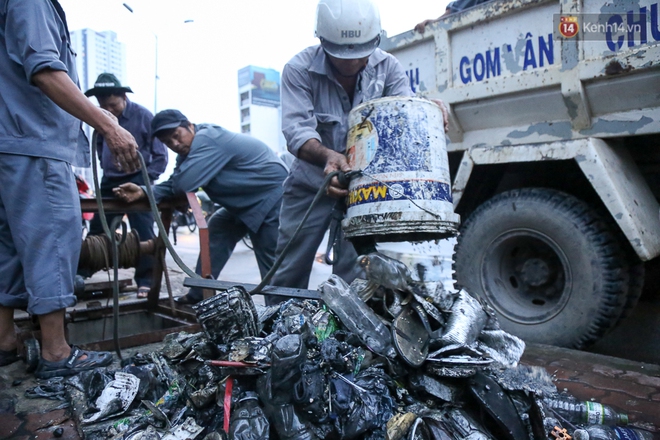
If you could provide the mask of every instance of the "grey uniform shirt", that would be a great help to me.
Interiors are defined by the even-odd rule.
[[[345,152],[348,127],[348,115],[351,109],[364,102],[386,96],[413,96],[408,80],[402,65],[391,55],[377,48],[369,58],[368,64],[360,74],[352,102],[346,92],[335,78],[322,47],[318,45],[307,48],[296,55],[285,65],[282,75],[282,129],[289,151],[297,157],[300,147],[310,139],[317,139],[326,147],[338,152]],[[322,168],[296,158],[291,167],[291,176],[315,190],[321,186],[324,175]]]
[[[168,180],[154,187],[154,194],[156,201],[183,192],[193,192],[202,187],[212,201],[219,204],[232,214],[237,216],[251,231],[257,232],[265,217],[282,196],[282,184],[287,175],[286,167],[277,156],[267,145],[255,138],[242,134],[234,133],[216,125],[198,123],[195,127],[195,135],[188,156],[179,155],[172,175]]]
[[[74,55],[70,47],[65,24],[49,0],[0,0],[0,152],[61,160],[79,166],[89,166],[89,146],[80,121],[60,108],[32,83],[33,75],[44,69],[49,69],[66,72],[74,83],[78,84]]]

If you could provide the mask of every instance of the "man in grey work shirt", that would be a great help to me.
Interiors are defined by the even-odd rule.
[[[274,262],[282,194],[282,184],[287,175],[286,167],[269,147],[257,139],[246,135],[231,132],[219,126],[210,124],[193,124],[177,110],[165,110],[158,113],[152,121],[152,132],[169,148],[178,154],[175,170],[169,180],[153,187],[156,201],[185,192],[195,191],[202,187],[211,200],[222,207],[212,215],[208,222],[212,275],[216,279],[231,255],[236,245],[246,234],[250,236],[262,278],[270,269]],[[144,190],[135,184],[127,183],[115,188],[115,194],[127,202],[132,202],[146,196]],[[202,289],[192,288],[187,295],[177,298],[179,304],[194,304],[202,299]],[[201,262],[198,258],[196,272],[201,275]]]
[[[350,110],[365,101],[386,96],[412,96],[409,81],[400,63],[392,56],[377,48],[381,34],[380,19],[377,7],[371,0],[320,0],[317,9],[316,35],[322,43],[304,50],[292,58],[284,67],[282,77],[282,129],[290,152],[296,156],[285,184],[277,251],[278,255],[289,241],[322,183],[325,175],[338,170],[351,171],[345,156],[348,125],[347,121]],[[348,193],[334,177],[325,196],[320,200],[273,278],[272,285],[308,289],[309,278],[315,254],[330,223],[332,211],[338,198],[344,198]],[[360,273],[355,263],[357,255],[351,243],[344,240],[342,235],[335,246],[333,271],[349,283]],[[352,30],[341,33],[337,29]]]
[[[77,303],[73,291],[74,278],[81,246],[80,203],[71,164],[88,167],[89,155],[88,146],[81,128],[81,119],[95,128],[107,139],[109,148],[126,171],[138,169],[137,146],[133,137],[117,123],[114,118],[93,105],[78,88],[74,59],[64,12],[57,0],[0,0],[0,108],[0,366],[15,362],[17,338],[13,318],[14,308],[26,309],[30,314],[38,316],[41,329],[41,356],[35,375],[40,378],[72,375],[112,363],[112,353],[87,351],[69,346],[65,338],[64,325],[65,308]]]

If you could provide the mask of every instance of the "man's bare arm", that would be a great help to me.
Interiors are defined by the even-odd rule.
[[[113,193],[115,196],[128,203],[131,203],[142,199],[147,197],[143,189],[139,186],[133,183],[129,182],[130,183],[121,184],[120,186],[113,188]]]
[[[451,13],[450,9],[446,9],[446,11],[439,17],[435,19],[429,19],[422,21],[424,22],[419,23],[414,27],[414,31],[423,34],[425,31],[426,26],[439,21]]]
[[[105,139],[111,151],[124,171],[133,172],[140,168],[137,152],[138,147],[133,136],[88,99],[80,90],[65,72],[49,69],[45,69],[32,76],[34,84],[38,87],[56,104],[71,115],[85,122],[97,130]]]

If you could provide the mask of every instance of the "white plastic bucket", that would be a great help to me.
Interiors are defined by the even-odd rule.
[[[441,239],[456,235],[460,218],[453,210],[443,119],[441,109],[430,100],[408,97],[386,97],[364,103],[350,111],[348,120],[347,155],[352,169],[364,171],[362,175],[350,181],[346,216],[342,224],[346,237],[371,237],[376,241],[399,242]]]

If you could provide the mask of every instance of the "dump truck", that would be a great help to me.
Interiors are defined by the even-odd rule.
[[[625,319],[638,302],[646,279],[660,272],[660,80],[660,7],[657,0],[494,0],[443,18],[428,26],[424,33],[409,31],[383,40],[381,47],[401,61],[416,95],[445,101],[450,114],[447,142],[454,209],[462,218],[454,254],[456,285],[482,298],[495,310],[502,328],[529,341],[576,348],[588,347]]]

